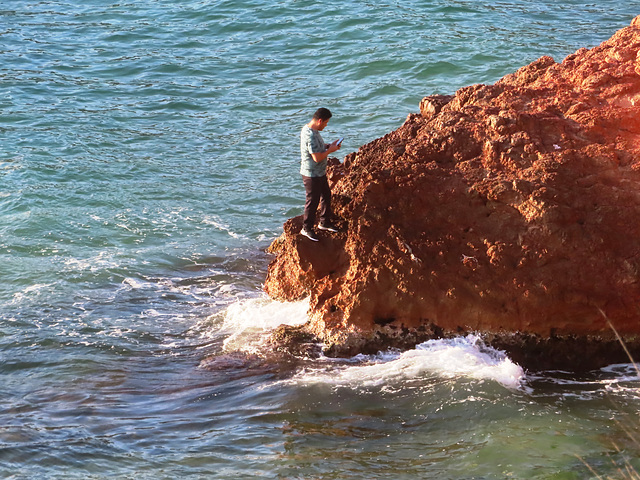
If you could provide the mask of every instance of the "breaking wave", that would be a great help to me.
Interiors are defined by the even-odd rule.
[[[330,366],[318,369],[309,369],[297,375],[295,380],[302,383],[326,383],[338,386],[361,386],[365,387],[390,385],[433,375],[446,378],[467,378],[479,380],[492,380],[508,388],[517,388],[521,386],[525,377],[523,369],[508,358],[504,353],[484,345],[480,337],[472,335],[450,339],[430,340],[418,345],[414,349],[402,352],[383,352],[373,356],[357,355],[353,360],[356,364],[344,366]]]
[[[339,386],[382,386],[433,375],[446,378],[467,378],[479,380],[492,380],[508,388],[519,388],[526,377],[523,369],[509,358],[505,353],[484,345],[480,337],[475,334],[451,339],[429,340],[408,351],[393,351],[381,352],[376,355],[358,355],[348,360],[323,357],[304,366],[291,380],[302,384],[323,383]],[[224,335],[223,348],[224,352],[240,351],[249,354],[259,353],[261,347],[271,331],[280,325],[300,325],[307,321],[308,300],[296,302],[279,302],[263,298],[235,302],[221,313],[214,323],[218,335]]]

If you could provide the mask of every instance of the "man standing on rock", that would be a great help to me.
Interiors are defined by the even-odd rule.
[[[306,199],[304,213],[303,227],[300,233],[313,241],[319,240],[314,231],[314,227],[318,205],[321,207],[319,229],[334,232],[340,231],[332,224],[331,193],[326,174],[327,159],[330,154],[340,149],[340,141],[337,140],[330,144],[325,144],[320,133],[327,125],[332,115],[327,108],[319,108],[314,114],[311,121],[301,129],[301,167],[300,172],[302,176],[306,194]]]

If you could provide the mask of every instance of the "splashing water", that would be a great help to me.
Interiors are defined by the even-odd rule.
[[[320,382],[344,386],[380,386],[432,375],[448,378],[464,377],[479,380],[492,380],[508,388],[519,388],[525,377],[523,369],[508,358],[504,353],[484,345],[480,337],[475,335],[450,339],[430,340],[404,352],[392,351],[382,352],[376,355],[358,355],[348,360],[348,364],[324,357],[318,360],[314,366],[308,367],[294,377],[296,382],[307,383]],[[249,354],[255,354],[260,352],[265,340],[278,325],[301,325],[307,321],[308,299],[297,302],[277,302],[264,297],[236,302],[220,313],[207,320],[211,327],[207,335],[226,335],[223,345],[224,352],[240,351]]]
[[[403,352],[387,352],[372,356],[359,355],[353,359],[358,364],[305,371],[296,376],[296,381],[303,383],[322,382],[340,386],[366,387],[388,385],[432,375],[448,378],[464,377],[480,380],[492,380],[508,388],[519,388],[525,378],[524,370],[512,361],[502,352],[483,346],[480,338],[474,335],[452,339],[430,340],[419,345],[414,349]]]

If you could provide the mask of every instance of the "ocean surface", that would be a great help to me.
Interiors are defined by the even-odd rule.
[[[307,302],[284,304],[266,299],[261,290],[270,257],[264,251],[290,217],[301,214],[304,194],[299,175],[299,130],[319,105],[330,108],[335,116],[323,134],[327,140],[345,136],[341,157],[400,126],[425,95],[450,93],[471,84],[492,82],[541,56],[550,55],[558,61],[582,47],[595,47],[640,14],[640,0],[622,2],[438,0],[369,1],[247,0],[0,0],[0,478],[21,479],[507,479],[550,479],[621,478],[627,468],[640,469],[640,382],[632,364],[615,365],[579,376],[560,371],[528,373],[500,352],[484,349],[476,336],[424,343],[413,350],[344,359],[293,360],[264,354],[263,340],[276,325],[305,322]]]

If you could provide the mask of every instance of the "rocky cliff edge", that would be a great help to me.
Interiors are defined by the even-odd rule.
[[[301,217],[290,219],[270,248],[275,255],[263,288],[274,299],[293,300],[310,296],[309,322],[301,328],[283,327],[273,335],[275,348],[294,348],[321,340],[328,355],[349,355],[392,347],[408,348],[427,339],[480,331],[487,343],[507,351],[514,360],[532,369],[559,368],[586,369],[628,359],[607,322],[608,318],[636,356],[640,352],[640,17],[596,48],[579,50],[559,63],[545,56],[490,85],[472,85],[449,96],[428,96],[420,102],[420,114],[411,114],[400,128],[364,146],[328,168],[335,208],[343,234],[322,234],[317,244],[299,235]]]

